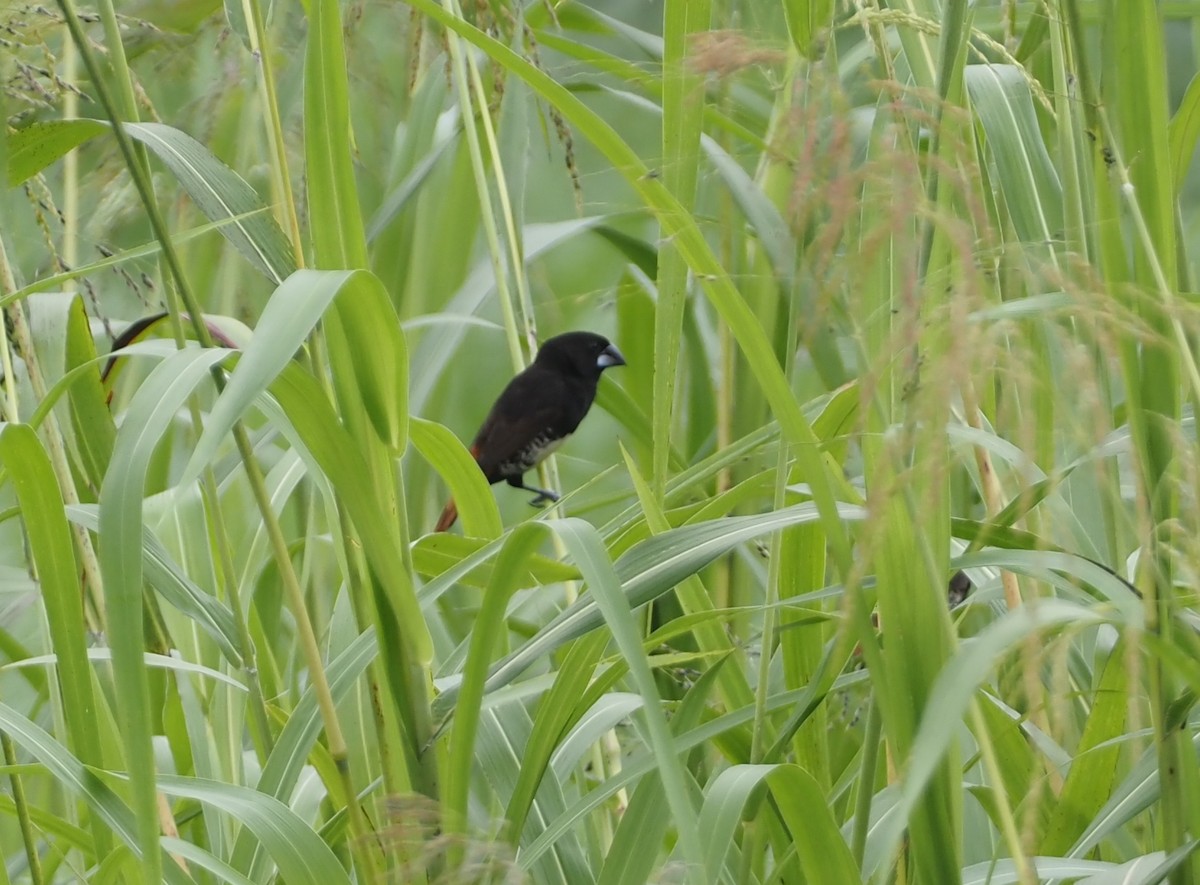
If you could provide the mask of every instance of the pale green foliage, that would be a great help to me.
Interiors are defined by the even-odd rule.
[[[57,8],[4,4],[0,56],[9,125],[0,140],[0,295],[7,310],[0,450],[0,882],[871,882],[1200,881],[1197,581],[1200,480],[1193,407],[1200,394],[1192,261],[1200,88],[1191,77],[1200,7],[1147,0],[966,0],[539,3],[146,2],[79,13],[65,0]],[[603,377],[596,409],[540,478],[565,493],[561,507],[536,513],[514,489],[486,486],[464,445],[495,395],[546,336],[577,327],[607,333],[629,360]],[[976,584],[964,607],[947,606],[947,580],[962,567]],[[462,517],[453,534],[428,533],[451,490]],[[134,332],[114,365],[99,355],[127,326]],[[67,25],[96,45],[80,56]]]

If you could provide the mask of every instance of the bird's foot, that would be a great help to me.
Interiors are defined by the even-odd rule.
[[[535,507],[542,507],[550,503],[554,503],[558,501],[561,496],[548,490],[534,490],[538,492],[537,496],[529,501],[529,505]]]

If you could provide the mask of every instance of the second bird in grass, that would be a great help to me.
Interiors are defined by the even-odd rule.
[[[588,332],[570,332],[549,339],[542,344],[532,364],[514,378],[500,394],[471,445],[470,451],[490,484],[506,481],[510,486],[537,493],[533,504],[557,500],[555,492],[528,486],[523,476],[562,444],[576,429],[588,412],[596,395],[598,382],[604,369],[625,364],[625,360],[617,348],[602,336]],[[446,531],[457,519],[457,507],[452,499],[441,513],[435,531]]]

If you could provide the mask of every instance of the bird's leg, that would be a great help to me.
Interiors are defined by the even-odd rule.
[[[527,491],[536,493],[536,497],[530,501],[530,505],[536,507],[549,502],[557,502],[559,499],[559,495],[552,491],[531,486],[525,483],[523,476],[510,477],[507,481],[510,486]]]

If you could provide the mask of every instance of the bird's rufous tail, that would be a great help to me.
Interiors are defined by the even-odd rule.
[[[457,518],[458,513],[456,505],[452,498],[444,508],[435,527],[435,532],[442,532],[446,531],[453,525]]]

